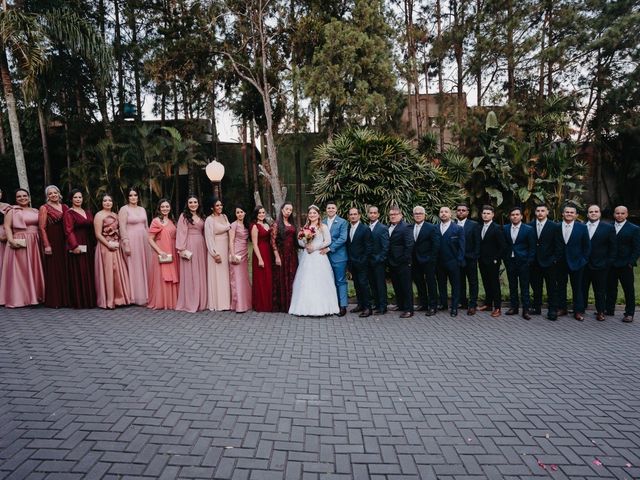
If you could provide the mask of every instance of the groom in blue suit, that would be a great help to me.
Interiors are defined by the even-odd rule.
[[[346,315],[346,308],[348,304],[348,296],[346,272],[347,268],[347,253],[346,244],[348,236],[348,222],[337,215],[337,206],[335,202],[331,201],[326,204],[327,217],[322,222],[328,226],[331,236],[331,244],[320,252],[328,255],[333,271],[340,309],[339,317]]]

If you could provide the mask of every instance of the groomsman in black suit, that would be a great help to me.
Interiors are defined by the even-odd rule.
[[[622,287],[625,298],[625,308],[623,322],[632,323],[635,310],[635,295],[633,266],[636,266],[640,253],[640,227],[628,221],[628,209],[624,206],[619,206],[614,209],[614,214],[617,249],[609,274],[606,305],[606,315],[614,315],[614,310],[617,297],[617,286],[619,281]]]
[[[457,316],[457,311],[460,295],[460,269],[464,266],[465,244],[465,236],[462,227],[452,222],[452,213],[450,208],[441,206],[439,214],[441,222],[439,226],[439,232],[441,237],[440,248],[438,252],[437,273],[437,277],[440,301],[440,308],[447,309],[447,280],[449,281],[452,293],[450,315],[453,317]]]
[[[591,244],[591,251],[588,262],[585,268],[583,282],[583,293],[585,300],[587,299],[590,285],[593,284],[593,289],[595,298],[596,318],[599,321],[605,321],[606,292],[608,272],[611,265],[616,256],[617,245],[615,231],[614,227],[610,224],[601,222],[601,211],[599,205],[592,205],[588,207],[588,222],[586,223]]]
[[[469,207],[465,204],[460,204],[456,206],[457,224],[463,228],[465,237],[465,265],[460,270],[460,288],[461,304],[462,308],[468,308],[467,314],[472,315],[476,314],[479,285],[478,282],[478,260],[480,253],[480,231],[478,223],[468,218],[469,212]],[[467,300],[467,279],[469,286],[469,296]]]
[[[486,205],[482,207],[481,215],[483,224],[480,230],[481,239],[480,246],[479,268],[485,291],[485,304],[477,309],[481,311],[491,310],[491,317],[500,317],[501,311],[500,266],[506,247],[506,241],[501,227],[493,221],[496,212],[492,206]]]
[[[514,315],[518,313],[519,307],[518,288],[520,291],[520,299],[522,306],[522,317],[526,320],[530,320],[529,307],[530,302],[529,279],[529,268],[535,257],[536,247],[536,241],[533,227],[522,223],[523,215],[520,207],[513,207],[510,212],[510,225],[505,225],[503,230],[507,247],[505,251],[505,263],[508,277],[510,296],[510,308],[505,314]]]
[[[534,229],[536,240],[536,247],[535,258],[531,265],[530,272],[530,277],[532,293],[532,313],[540,316],[542,305],[543,284],[546,284],[548,306],[547,319],[552,320],[557,320],[557,264],[561,257],[563,252],[562,238],[559,234],[559,225],[548,218],[549,211],[547,205],[537,205],[535,211],[536,219],[528,224]]]
[[[387,313],[387,288],[386,284],[385,271],[389,246],[389,238],[388,227],[379,221],[379,209],[375,206],[370,206],[368,210],[369,226],[371,232],[372,242],[372,249],[369,264],[369,269],[368,276],[372,294],[371,298],[375,309],[374,313],[380,315]]]
[[[371,230],[360,221],[361,216],[357,208],[350,208],[348,214],[350,225],[347,240],[348,267],[352,275],[358,304],[355,308],[351,309],[352,314],[360,312],[359,317],[365,318],[372,314],[369,298],[368,265],[372,249]]]
[[[413,230],[403,219],[402,213],[399,207],[391,207],[389,214],[390,219],[389,234],[389,250],[387,260],[396,297],[396,310],[402,311],[401,318],[407,318],[412,317],[414,313],[413,302],[413,296],[411,278],[411,265],[414,241],[413,238]]]
[[[412,227],[413,233],[414,243],[412,263],[412,277],[417,289],[419,302],[418,311],[426,310],[426,315],[429,316],[436,314],[437,300],[436,263],[440,242],[440,236],[436,226],[425,221],[426,215],[425,209],[421,206],[416,206],[413,210],[414,223]]]
[[[563,254],[558,264],[559,316],[567,314],[567,297],[566,290],[568,281],[570,280],[572,290],[574,309],[574,318],[579,321],[583,321],[586,307],[586,300],[583,294],[583,280],[584,268],[588,262],[591,247],[587,228],[584,224],[576,222],[577,212],[576,206],[568,203],[563,209],[563,220],[558,234],[563,241]]]

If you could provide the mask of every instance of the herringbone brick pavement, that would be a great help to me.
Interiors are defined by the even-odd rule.
[[[83,311],[36,309],[0,310],[0,478],[17,479],[196,479],[417,479],[640,478],[640,328],[610,318],[599,324],[590,316],[583,324],[563,316],[556,324],[536,317],[529,323],[516,316],[493,319],[487,315],[398,319],[396,315],[360,319],[355,316],[301,319],[282,314],[197,313],[155,312],[137,306],[111,311]]]

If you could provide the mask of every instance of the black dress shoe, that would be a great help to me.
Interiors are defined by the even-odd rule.
[[[467,315],[471,316],[476,314],[476,308],[474,307],[470,307],[467,312]]]
[[[531,317],[528,310],[524,309],[522,313],[522,317],[526,320],[531,320]]]
[[[359,315],[360,318],[364,318],[369,317],[372,313],[371,309],[364,309]]]
[[[436,315],[437,312],[435,308],[431,309],[428,309],[425,313],[426,316],[432,316]]]
[[[518,309],[516,308],[511,308],[506,312],[504,313],[507,315],[514,315],[518,313]]]
[[[365,309],[358,305],[350,310],[350,313],[358,313],[363,311]]]
[[[341,317],[345,316],[347,312],[347,311],[346,307],[340,307],[339,313],[338,316]]]
[[[378,315],[383,315],[387,313],[387,309],[377,309],[373,311],[373,314]]]
[[[440,305],[436,308],[438,309],[436,310],[443,311],[447,310],[448,307],[445,305]]]
[[[584,321],[584,315],[581,313],[576,313],[575,312],[574,317],[577,321]]]
[[[410,312],[406,311],[408,312],[403,312],[400,316],[400,318],[410,318],[414,316],[413,312]]]
[[[615,314],[615,312],[611,310],[607,310],[606,312],[605,310],[605,314],[608,316],[614,316]]]
[[[451,309],[450,311],[450,315],[451,317],[455,317],[459,314],[458,313],[457,309]]]
[[[557,316],[564,316],[568,314],[568,311],[565,309],[559,309],[557,312]]]
[[[542,311],[541,312],[541,308],[534,308],[530,310],[530,314],[537,315],[541,315]]]
[[[557,321],[557,314],[553,313],[548,313],[547,318],[548,320],[553,321]]]
[[[419,305],[413,310],[416,311],[427,311],[428,309],[428,307],[423,305]]]
[[[396,306],[389,307],[388,310],[391,311],[400,311],[400,306],[399,308],[396,304]]]

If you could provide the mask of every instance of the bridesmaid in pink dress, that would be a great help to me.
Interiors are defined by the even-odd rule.
[[[178,266],[179,259],[175,248],[176,240],[176,226],[171,214],[171,205],[167,199],[161,199],[156,210],[156,215],[150,225],[148,240],[149,244],[156,255],[150,260],[149,277],[149,295],[147,307],[154,309],[162,309],[175,310],[177,301],[179,277]],[[170,257],[171,261],[167,262]]]
[[[95,277],[95,239],[93,223],[94,219],[91,211],[83,208],[83,193],[78,189],[74,189],[70,192],[71,206],[65,213],[63,218],[68,254],[68,264],[70,295],[70,303],[73,308],[94,308],[96,304]]]
[[[236,221],[232,222],[229,234],[230,281],[231,287],[231,309],[239,313],[248,311],[252,307],[251,286],[249,281],[248,262],[248,248],[249,224],[245,210],[238,205],[235,209]]]
[[[139,192],[134,188],[128,188],[128,203],[118,211],[121,241],[127,264],[130,278],[131,300],[133,304],[146,306],[148,299],[148,268],[150,252],[148,240],[148,220],[146,210],[139,205]]]
[[[4,227],[4,222],[5,214],[10,207],[10,205],[4,202],[0,202],[0,277],[2,272],[3,259],[7,241],[6,235]],[[0,200],[2,200],[3,196],[2,190],[0,190]]]
[[[41,255],[39,244],[38,221],[38,210],[30,207],[30,196],[27,190],[19,188],[15,191],[16,205],[10,208],[5,215],[4,222],[5,231],[7,238],[7,246],[4,253],[3,267],[0,280],[0,305],[4,305],[9,308],[21,307],[31,305],[36,305],[44,301],[45,287]]]
[[[44,190],[48,201],[39,208],[39,230],[44,252],[43,262],[46,288],[44,305],[51,308],[67,307],[70,305],[67,254],[66,243],[63,224],[63,215],[69,208],[61,202],[62,198],[61,193],[57,186],[51,185]]]
[[[266,221],[266,211],[262,206],[258,205],[254,210],[253,216],[254,220],[250,227],[250,234],[253,246],[252,270],[253,274],[252,294],[253,304],[253,309],[258,312],[273,312],[272,291],[272,261],[270,243],[270,228]]]
[[[177,223],[176,242],[176,249],[180,258],[180,280],[176,310],[191,312],[201,311],[207,308],[207,276],[206,263],[207,251],[203,234],[204,226],[204,221],[198,198],[190,195],[187,200],[187,204]]]
[[[214,311],[222,311],[231,309],[231,292],[229,276],[229,236],[230,224],[227,217],[223,212],[223,204],[218,198],[213,198],[210,215],[206,218],[204,233],[208,252],[207,261],[208,309]]]
[[[128,270],[120,244],[120,240],[118,216],[112,211],[113,205],[113,199],[111,195],[103,194],[101,203],[103,209],[94,216],[94,232],[98,243],[95,254],[95,273],[97,306],[101,308],[113,309],[117,306],[130,305],[131,301],[130,294],[131,290]]]

